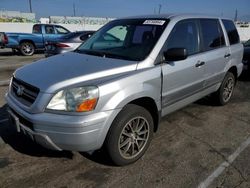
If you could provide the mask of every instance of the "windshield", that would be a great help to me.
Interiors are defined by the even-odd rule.
[[[145,59],[149,54],[158,40],[165,28],[167,24],[168,20],[144,19],[126,19],[122,20],[116,20],[109,23],[102,28],[98,31],[89,39],[78,48],[75,52],[99,56],[122,59],[130,60],[135,61],[140,61]]]

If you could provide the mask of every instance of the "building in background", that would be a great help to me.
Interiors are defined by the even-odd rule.
[[[0,10],[0,22],[22,23],[35,23],[36,21],[35,17],[35,13],[26,13],[18,11],[14,11]]]
[[[48,18],[40,18],[39,21],[40,23],[45,24],[49,24],[50,23],[50,19]]]
[[[77,17],[59,16],[50,16],[49,19],[50,19],[50,23],[57,24],[73,24],[90,25],[103,25],[114,19],[115,18],[111,18],[93,17]]]

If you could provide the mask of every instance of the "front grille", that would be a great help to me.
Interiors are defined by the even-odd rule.
[[[11,90],[12,93],[18,101],[27,106],[31,106],[35,101],[39,93],[39,89],[31,85],[24,82],[13,77],[12,81]]]

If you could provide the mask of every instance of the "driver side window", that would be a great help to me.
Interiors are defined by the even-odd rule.
[[[191,55],[195,54],[199,52],[199,47],[198,32],[197,25],[195,20],[185,20],[176,24],[167,40],[166,45],[166,50],[173,48],[184,48],[187,50],[187,54],[190,55]]]

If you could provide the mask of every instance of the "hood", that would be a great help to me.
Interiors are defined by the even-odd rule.
[[[123,73],[136,70],[137,64],[139,62],[116,59],[107,58],[82,54],[71,52],[60,55],[54,56],[49,58],[40,60],[34,63],[25,66],[17,70],[14,74],[16,78],[21,80],[40,89],[40,91],[48,93],[53,93],[58,90],[65,87],[84,82]]]

